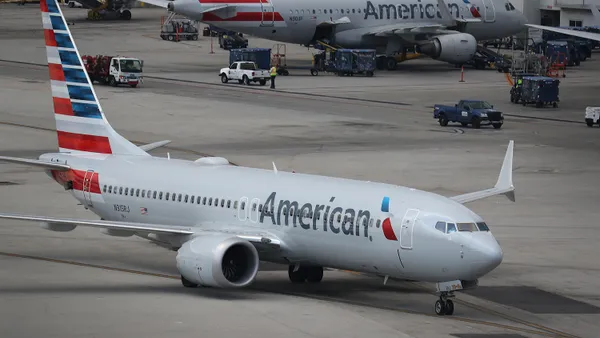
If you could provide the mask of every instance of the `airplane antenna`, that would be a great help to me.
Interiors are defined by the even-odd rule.
[[[171,153],[167,152],[167,157],[169,161],[170,159],[170,154]]]
[[[272,162],[273,166],[274,173],[277,174],[278,172],[278,171],[274,162]]]

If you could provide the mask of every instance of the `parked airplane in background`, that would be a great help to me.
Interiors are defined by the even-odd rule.
[[[218,27],[272,40],[310,46],[321,40],[348,48],[373,48],[386,55],[388,69],[394,69],[396,65],[395,53],[400,53],[408,47],[417,46],[417,51],[438,60],[458,65],[471,59],[476,51],[477,40],[501,38],[517,33],[524,29],[525,17],[507,0],[448,0],[399,0],[388,2],[384,0],[233,0],[147,0],[146,2],[167,8],[171,11]]]
[[[583,38],[596,41],[600,41],[600,33],[595,33],[572,29],[568,29],[539,25],[527,24],[527,26],[531,27],[550,31],[576,37]],[[595,26],[600,27],[600,9],[594,6],[590,8],[595,20]]]
[[[289,265],[289,278],[293,283],[321,282],[324,267],[352,270],[389,278],[405,279],[437,283],[440,296],[434,311],[440,315],[453,313],[455,307],[450,299],[456,290],[476,286],[478,279],[496,268],[503,259],[502,250],[483,219],[462,204],[503,193],[514,202],[514,187],[512,183],[513,140],[509,144],[497,183],[493,188],[449,198],[423,191],[394,185],[279,171],[236,166],[219,157],[207,157],[192,161],[153,157],[146,152],[169,142],[164,141],[138,147],[119,135],[106,120],[71,34],[56,0],[40,0],[58,140],[59,152],[43,154],[37,159],[0,157],[4,161],[41,167],[88,209],[99,216],[101,220],[67,218],[0,213],[0,218],[40,222],[44,228],[55,231],[70,231],[79,226],[100,227],[110,236],[139,236],[177,252],[176,263],[184,286],[244,287],[254,281],[261,260]]]
[[[115,19],[130,20],[132,15],[130,10],[137,0],[77,0],[75,1],[71,0],[69,1],[65,1],[69,7],[83,7],[89,9],[88,14],[88,18],[93,20],[104,19]]]

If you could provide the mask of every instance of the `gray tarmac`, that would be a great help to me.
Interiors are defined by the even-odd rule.
[[[327,271],[323,283],[314,287],[288,284],[285,267],[263,263],[255,285],[245,290],[184,289],[178,282],[174,254],[140,239],[107,237],[95,229],[78,229],[69,233],[53,233],[28,224],[0,220],[0,337],[166,337],[231,337],[472,337],[597,337],[600,330],[600,276],[597,184],[600,170],[600,129],[584,126],[585,106],[600,106],[600,53],[568,72],[562,82],[560,107],[540,109],[510,104],[509,87],[503,73],[465,69],[465,83],[458,82],[461,73],[452,66],[424,59],[405,63],[395,72],[380,71],[372,78],[307,75],[311,52],[296,46],[286,46],[292,75],[278,78],[276,92],[262,86],[220,85],[218,69],[228,65],[228,53],[215,46],[211,55],[209,38],[202,37],[196,42],[172,43],[157,38],[161,15],[167,14],[159,9],[134,9],[132,22],[85,22],[86,10],[63,9],[74,25],[70,26],[82,54],[121,54],[144,58],[146,82],[138,89],[95,86],[108,120],[123,136],[142,144],[170,138],[174,143],[154,151],[155,155],[192,159],[208,154],[222,156],[239,165],[270,169],[274,160],[278,169],[400,184],[449,196],[490,187],[495,183],[509,139],[515,141],[514,175],[517,203],[499,197],[470,203],[470,207],[486,219],[504,251],[504,262],[480,282],[480,289],[458,294],[454,317],[434,316],[430,284],[391,282],[385,286],[377,279],[341,271]],[[33,157],[57,149],[39,6],[0,5],[0,155]],[[0,164],[0,211],[83,218],[94,217],[38,169],[12,164]],[[487,127],[477,130],[456,125],[441,128],[432,117],[433,104],[451,104],[463,98],[487,99],[508,116],[500,131]],[[250,37],[250,47],[269,47],[276,43]]]

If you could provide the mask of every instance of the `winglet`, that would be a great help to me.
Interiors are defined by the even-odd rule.
[[[152,143],[139,146],[139,148],[140,148],[145,151],[150,151],[164,146],[172,142],[170,141],[172,140],[162,140],[164,141],[160,141]]]
[[[278,171],[274,162],[272,162],[273,166],[274,173],[277,174],[278,172]]]
[[[453,26],[456,21],[452,16],[447,5],[444,0],[438,0],[438,4],[439,10],[443,20],[445,21],[444,23],[449,26]]]
[[[501,190],[509,190],[505,194],[511,201],[515,202],[514,186],[512,181],[513,161],[513,157],[514,141],[510,140],[505,156],[503,163],[495,188]]]

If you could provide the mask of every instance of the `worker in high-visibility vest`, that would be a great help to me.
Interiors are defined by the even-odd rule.
[[[275,65],[273,65],[270,70],[271,81],[271,85],[270,87],[271,89],[275,89],[275,79],[277,75],[277,69]]]

